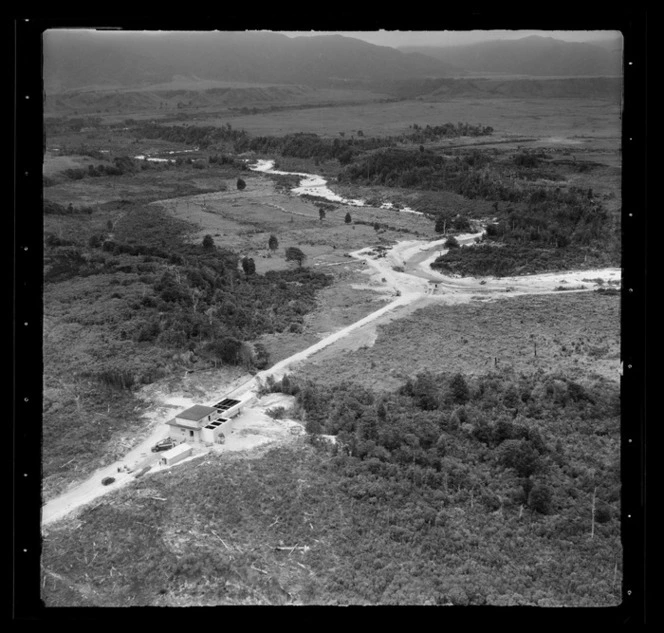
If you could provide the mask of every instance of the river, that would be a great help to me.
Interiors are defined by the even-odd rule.
[[[297,195],[310,195],[325,199],[346,206],[362,207],[367,206],[367,202],[361,199],[355,199],[345,198],[333,192],[327,185],[327,181],[322,176],[314,174],[298,172],[290,172],[274,169],[275,160],[259,159],[257,162],[249,167],[253,171],[281,175],[294,175],[302,178],[298,186],[292,189],[292,192]],[[419,215],[423,215],[422,213],[408,207],[396,207],[392,202],[386,202],[381,204],[378,208],[387,209],[392,209],[398,212],[412,213]]]

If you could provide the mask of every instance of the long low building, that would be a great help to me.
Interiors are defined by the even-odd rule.
[[[180,461],[191,455],[194,448],[186,443],[182,443],[163,453],[160,459],[160,463],[163,465],[171,465]]]
[[[227,419],[234,417],[240,414],[243,402],[236,399],[226,398],[213,405],[216,410]]]

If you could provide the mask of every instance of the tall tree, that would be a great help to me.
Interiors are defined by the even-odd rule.
[[[450,382],[449,391],[453,402],[459,404],[464,404],[469,401],[470,393],[469,388],[463,374],[457,373]]]
[[[203,237],[202,245],[205,250],[210,250],[214,248],[214,241],[212,237],[208,234]]]
[[[246,183],[242,178],[238,178],[237,181],[237,188],[238,190],[242,190],[245,189],[246,185]]]
[[[346,224],[350,224],[352,222],[352,218],[349,212],[347,212],[345,216],[344,220]]]
[[[269,353],[266,347],[261,343],[255,343],[253,347],[254,348],[253,361],[254,366],[259,370],[264,369],[268,366],[269,362]]]
[[[256,270],[255,262],[254,262],[253,258],[248,258],[250,257],[244,256],[241,261],[242,268],[246,275],[251,275],[255,274]]]
[[[452,219],[452,215],[444,212],[437,215],[434,229],[437,233],[441,233],[446,234],[448,226],[451,224]]]
[[[268,246],[271,251],[276,251],[278,248],[279,243],[277,237],[274,235],[270,235],[268,242]]]
[[[325,219],[326,213],[325,209],[322,207],[320,207],[319,210],[319,218],[321,222]]]
[[[300,268],[306,258],[306,255],[299,248],[295,247],[287,247],[285,253],[285,257],[286,261],[297,261]]]

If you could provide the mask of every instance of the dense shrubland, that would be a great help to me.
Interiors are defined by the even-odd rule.
[[[188,225],[166,217],[161,210],[153,207],[135,207],[127,211],[113,226],[112,233],[104,224],[84,242],[63,240],[48,231],[45,237],[45,283],[50,284],[65,284],[69,282],[93,288],[98,279],[104,282],[114,279],[117,290],[110,295],[117,304],[107,317],[108,325],[118,321],[112,335],[119,340],[131,340],[135,343],[150,343],[175,352],[190,351],[214,361],[236,364],[242,361],[239,355],[215,343],[234,341],[249,341],[263,333],[283,331],[302,323],[304,315],[314,306],[316,291],[330,283],[329,277],[303,267],[260,275],[245,265],[242,273],[239,257],[227,249],[216,248],[213,242],[199,245],[188,244],[183,238]],[[77,306],[80,313],[68,315],[74,322],[95,306]],[[136,290],[140,290],[140,298],[135,297]]]
[[[383,150],[366,155],[345,168],[339,175],[339,182],[346,183],[428,190],[441,190],[452,191],[471,198],[499,197],[508,200],[517,197],[517,193],[505,186],[482,177],[482,171],[492,160],[488,153],[475,150],[462,156],[458,155],[453,158],[447,157],[422,149],[418,151],[407,149],[395,148]]]
[[[506,207],[497,223],[488,223],[483,245],[449,252],[433,261],[432,267],[447,272],[462,274],[487,275],[509,275],[575,268],[619,265],[621,246],[620,222],[616,214],[611,214],[592,196],[592,192],[571,188],[565,192],[541,189],[532,192],[526,203]]]
[[[553,181],[565,179],[555,166],[542,167],[546,155],[530,152],[519,152],[510,159],[497,159],[493,153],[474,150],[446,156],[422,148],[418,151],[399,149],[387,149],[364,155],[342,170],[338,179],[342,183],[455,193],[469,199],[479,199],[493,202],[493,210],[498,220],[487,227],[487,242],[507,247],[499,249],[493,248],[455,250],[439,258],[432,266],[447,272],[480,275],[507,275],[583,266],[616,265],[620,262],[620,224],[616,212],[610,213],[592,190],[576,187],[550,186],[533,183],[542,179]],[[467,217],[451,215],[443,208],[427,210],[436,222],[436,231],[468,230]]]
[[[201,604],[411,604],[581,606],[618,605],[621,591],[620,508],[620,473],[615,450],[619,431],[619,401],[613,385],[602,382],[582,385],[557,375],[522,376],[494,374],[471,378],[460,375],[421,374],[406,382],[397,393],[375,393],[352,384],[322,385],[287,377],[267,387],[296,395],[296,409],[311,431],[310,447],[276,448],[258,460],[207,459],[206,467],[181,466],[177,478],[159,474],[141,482],[130,498],[122,491],[117,503],[82,512],[78,531],[52,533],[45,543],[44,568],[64,576],[64,581],[47,580],[46,601],[54,605],[70,599],[66,578],[87,575],[94,592],[75,596],[77,603],[116,605],[139,604],[166,605],[196,599]],[[306,546],[308,550],[277,550],[277,546]],[[122,571],[115,584],[112,569]],[[326,434],[337,436],[334,445]]]

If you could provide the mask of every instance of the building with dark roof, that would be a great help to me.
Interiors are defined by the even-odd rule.
[[[226,399],[212,407],[201,405],[195,405],[180,413],[174,418],[165,423],[171,427],[169,436],[177,441],[204,442],[224,442],[224,432],[229,432],[231,424],[230,418],[240,413],[241,401]]]
[[[187,421],[199,422],[204,419],[209,422],[212,418],[212,416],[216,416],[217,412],[217,408],[201,405],[195,405],[177,415],[175,419]]]

